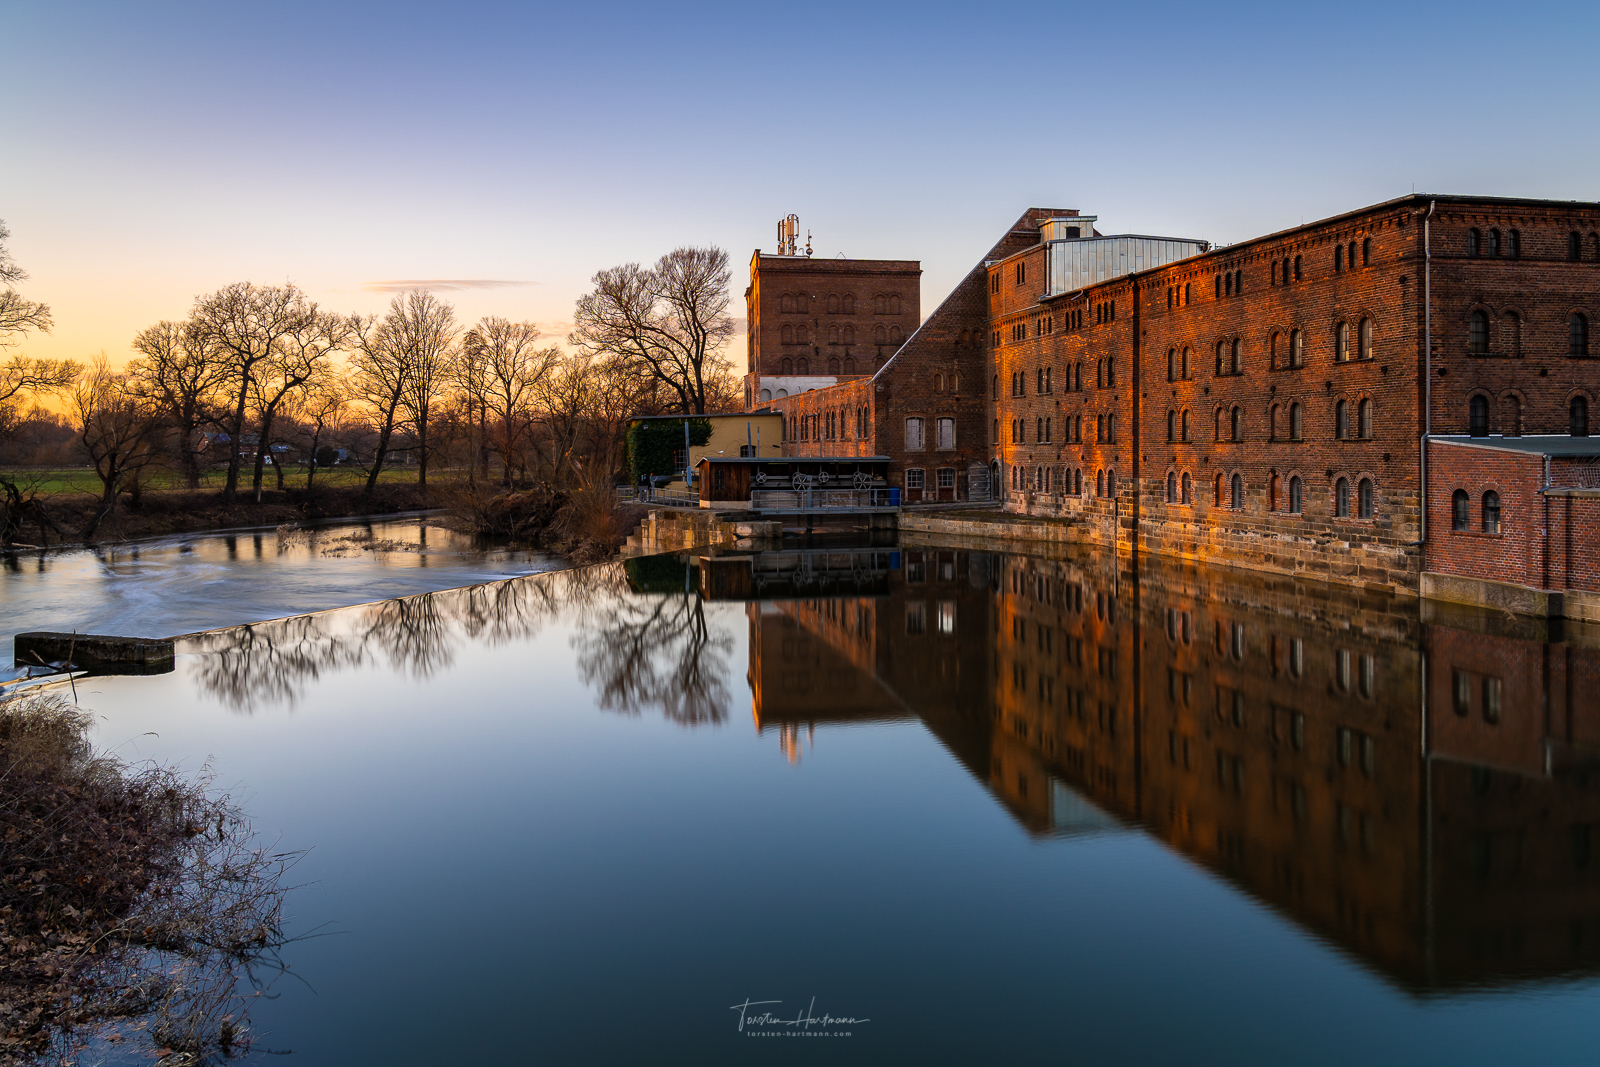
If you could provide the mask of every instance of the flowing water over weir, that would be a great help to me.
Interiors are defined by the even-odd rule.
[[[1600,692],[1600,633],[1465,614],[1437,615],[1413,602],[1220,572],[904,544],[894,547],[648,557],[193,635],[180,641],[173,674],[79,680],[79,700],[100,715],[99,741],[127,757],[211,764],[279,848],[306,849],[287,908],[296,931],[319,934],[284,949],[293,975],[252,1013],[259,1044],[305,1064],[783,1062],[908,1063],[1590,1063],[1600,991]]]
[[[342,522],[299,529],[266,529],[183,535],[90,548],[0,555],[0,682],[19,674],[13,667],[13,635],[32,630],[92,632],[144,637],[162,637],[555,569],[565,564],[548,553],[479,545],[474,539],[441,527],[433,517],[419,516],[360,522]]]

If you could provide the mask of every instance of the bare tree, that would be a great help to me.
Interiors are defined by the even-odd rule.
[[[479,392],[486,426],[492,427],[493,446],[502,459],[504,484],[510,487],[512,464],[528,432],[538,389],[561,359],[558,348],[535,348],[538,328],[530,322],[513,323],[503,318],[486,317],[466,335],[459,363],[465,365],[461,378],[472,380]]]
[[[429,429],[434,409],[449,380],[457,332],[453,307],[439,300],[426,290],[414,290],[392,300],[385,324],[395,351],[406,364],[400,403],[416,435],[418,458],[418,486],[425,489],[430,452]]]
[[[163,321],[136,334],[131,347],[140,355],[128,365],[129,389],[159,407],[175,439],[179,462],[189,490],[200,488],[200,432],[217,420],[216,402],[228,376],[228,366],[207,343],[201,333],[189,324]]]
[[[295,420],[307,455],[306,489],[313,488],[315,475],[321,465],[318,456],[327,430],[338,423],[349,407],[351,388],[349,380],[337,371],[327,373],[309,385],[291,400],[291,407],[284,413]]]
[[[703,414],[707,409],[708,385],[727,375],[729,364],[721,351],[735,330],[728,312],[730,273],[726,251],[713,247],[701,248],[683,247],[665,255],[650,270],[631,263],[601,271],[593,277],[594,290],[578,299],[571,343],[580,350],[619,361],[638,374],[656,381],[673,394],[682,413]]]
[[[213,348],[228,365],[231,409],[224,426],[230,438],[229,465],[223,499],[231,502],[237,495],[244,433],[252,390],[261,364],[272,357],[282,341],[294,334],[312,328],[318,317],[318,308],[293,284],[268,288],[241,281],[197,300],[191,319],[205,344]]]
[[[351,341],[353,352],[350,360],[352,396],[367,411],[377,437],[374,454],[361,500],[363,507],[370,501],[386,460],[398,417],[401,402],[407,383],[407,365],[393,343],[387,321],[359,316],[351,321]]]
[[[10,230],[0,220],[0,282],[6,287],[0,293],[0,347],[10,347],[19,342],[20,336],[32,330],[48,332],[54,323],[48,305],[26,300],[13,287],[27,278],[27,273],[10,256],[6,243],[10,236]]]
[[[103,355],[91,362],[71,394],[71,405],[80,425],[80,441],[103,486],[100,505],[82,533],[84,539],[91,538],[101,522],[114,508],[125,484],[154,459],[156,445],[163,428],[160,419],[151,405],[129,390],[126,374],[111,371]]]
[[[259,363],[250,386],[259,429],[259,435],[251,486],[257,502],[261,500],[264,466],[272,447],[271,432],[281,406],[292,394],[318,381],[330,372],[330,355],[345,346],[352,329],[347,319],[325,312],[317,312],[281,336],[267,358]],[[280,490],[283,482],[281,463],[273,458]]]

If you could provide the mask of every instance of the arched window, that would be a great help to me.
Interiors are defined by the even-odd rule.
[[[994,399],[999,399],[999,379],[997,374],[993,376],[992,393]]]
[[[1363,267],[1370,264],[1371,250],[1372,241],[1369,237],[1362,240],[1362,253],[1361,258]]]
[[[1106,361],[1106,383],[1107,387],[1115,387],[1116,383],[1115,357],[1108,357]]]
[[[794,330],[792,324],[784,324],[781,328],[780,334],[782,343],[793,343],[794,339]]]
[[[1300,403],[1296,402],[1290,405],[1289,414],[1289,436],[1291,441],[1301,441],[1303,437],[1303,409]]]
[[[1350,359],[1349,348],[1349,328],[1347,323],[1341,322],[1336,325],[1336,337],[1335,358],[1336,362],[1342,362]]]
[[[1192,504],[1192,482],[1190,474],[1186,472],[1182,475],[1181,484],[1181,503],[1186,504]]]
[[[889,314],[901,314],[901,301],[900,296],[896,294],[892,294],[889,298]]]
[[[1294,514],[1302,514],[1303,506],[1303,484],[1300,476],[1292,476],[1289,481],[1289,490],[1288,501],[1289,511]]]
[[[1106,472],[1106,492],[1108,497],[1115,497],[1117,490],[1117,481],[1114,469],[1108,469]]]
[[[854,325],[846,324],[843,329],[843,342],[847,345],[853,345],[856,340]]]
[[[760,392],[760,398],[763,403],[770,402],[772,398],[772,393],[770,388],[763,388]]]
[[[1568,259],[1575,262],[1581,260],[1581,237],[1578,232],[1574,231],[1569,233],[1568,248]]]
[[[1487,253],[1490,258],[1501,256],[1501,232],[1497,229],[1491,229],[1488,234],[1488,242]]]
[[[902,332],[900,326],[896,325],[891,325],[888,330],[889,344],[899,344],[902,339]]]
[[[1275,286],[1279,284],[1279,262],[1275,260],[1271,263],[1270,284]]]
[[[1358,403],[1357,436],[1362,439],[1370,439],[1373,435],[1373,403],[1371,399],[1365,398]]]
[[[1358,340],[1358,358],[1365,360],[1372,359],[1374,354],[1373,349],[1373,326],[1371,318],[1362,318],[1359,323]]]
[[[1572,398],[1569,405],[1569,432],[1571,436],[1584,437],[1589,436],[1588,407],[1586,398],[1580,395]]]
[[[1335,272],[1341,272],[1343,269],[1343,263],[1344,249],[1342,244],[1336,245],[1334,255],[1334,268]]]
[[[786,357],[781,360],[780,367],[781,374],[790,376],[793,372],[793,363],[792,359]]]
[[[1074,495],[1083,496],[1083,487],[1082,470],[1079,468],[1074,470],[1073,478],[1074,484]]]
[[[1302,331],[1296,329],[1291,332],[1289,346],[1289,366],[1297,368],[1303,366],[1304,360],[1304,339]]]
[[[1280,430],[1279,419],[1279,405],[1274,404],[1269,407],[1269,417],[1268,428],[1269,432],[1268,441],[1274,441],[1280,440],[1279,434]]]
[[[874,326],[874,343],[881,345],[887,343],[887,335],[885,327],[880,323]]]
[[[1239,473],[1234,473],[1230,480],[1230,507],[1234,509],[1244,509],[1244,491],[1242,477]]]
[[[1293,272],[1294,280],[1298,282],[1303,279],[1302,260],[1302,256],[1296,255],[1293,261]]]
[[[1280,364],[1280,336],[1277,331],[1273,331],[1270,335],[1269,342],[1269,366],[1273,369],[1279,369],[1282,364]]]
[[[1268,494],[1268,511],[1278,511],[1280,504],[1280,476],[1274,471],[1269,477]]]
[[[1469,353],[1478,355],[1487,354],[1488,350],[1488,317],[1486,312],[1480,309],[1471,311],[1469,318]]]
[[[1224,482],[1222,473],[1218,472],[1214,477],[1213,482],[1213,502],[1216,506],[1221,507],[1223,503],[1223,486]]]
[[[855,298],[853,294],[847,294],[843,296],[842,307],[843,314],[852,315],[855,313]]]
[[[1575,312],[1569,316],[1569,356],[1587,356],[1589,352],[1588,324],[1586,316],[1581,313]]]
[[[1231,343],[1231,369],[1232,373],[1237,374],[1242,373],[1242,343],[1240,339],[1236,338]]]
[[[1508,232],[1507,253],[1509,258],[1516,259],[1520,257],[1520,233],[1517,229],[1512,229]]]
[[[1354,270],[1356,266],[1356,250],[1357,246],[1355,241],[1350,241],[1348,248],[1348,265],[1350,269]]]
[[[1345,400],[1341,399],[1336,402],[1335,409],[1335,437],[1339,440],[1346,440],[1349,434],[1348,411],[1348,405]]]
[[[1469,435],[1476,437],[1488,436],[1489,431],[1489,406],[1487,398],[1481,395],[1474,395],[1469,402]]]
[[[1501,507],[1499,495],[1495,490],[1489,490],[1484,493],[1482,499],[1482,527],[1484,533],[1497,534],[1501,532]]]
[[[796,364],[796,373],[800,375],[806,375],[810,373],[809,360],[807,357],[802,356],[797,359]]]
[[[1452,529],[1456,531],[1464,531],[1470,529],[1470,504],[1468,492],[1459,488],[1452,493]]]
[[[1181,366],[1181,378],[1186,379],[1191,377],[1191,351],[1189,347],[1185,346],[1182,351]]]
[[[1169,410],[1167,418],[1167,439],[1169,443],[1176,441],[1177,427],[1177,415],[1176,411]]]
[[[1214,413],[1214,440],[1219,442],[1223,440],[1223,426],[1224,410],[1219,406]]]
[[[1242,407],[1234,406],[1230,413],[1230,439],[1235,442],[1243,441],[1242,416]]]
[[[1218,341],[1215,347],[1215,373],[1219,375],[1227,373],[1227,353],[1226,342]]]
[[[1176,380],[1176,372],[1177,368],[1176,364],[1177,356],[1175,348],[1169,348],[1167,355],[1167,379],[1170,381]]]
[[[1186,442],[1191,441],[1190,422],[1190,414],[1188,409],[1183,409],[1181,417],[1181,441]]]
[[[1175,472],[1169,472],[1166,479],[1166,499],[1168,503],[1175,503],[1177,500],[1177,476]]]
[[[1105,495],[1105,486],[1104,471],[1102,470],[1096,472],[1096,497],[1102,497]]]
[[[1481,238],[1480,231],[1476,228],[1472,228],[1468,230],[1467,239],[1467,255],[1470,257],[1478,257],[1481,253]]]
[[[1374,515],[1374,486],[1372,480],[1367,478],[1362,478],[1358,484],[1358,516],[1363,519],[1372,519]]]
[[[1341,477],[1336,480],[1334,488],[1334,517],[1349,518],[1349,483],[1346,478]]]
[[[1223,295],[1223,279],[1221,275],[1214,276],[1215,297],[1220,299]]]
[[[828,360],[828,373],[835,376],[839,375],[841,370],[841,365],[840,360],[836,357],[830,357]]]

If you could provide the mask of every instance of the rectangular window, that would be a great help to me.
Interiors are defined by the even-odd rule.
[[[955,432],[956,426],[954,418],[946,417],[936,419],[936,448],[941,449],[955,449]]]
[[[906,603],[906,633],[912,635],[919,635],[925,633],[926,629],[925,621],[926,607],[925,603],[919,601]]]
[[[956,605],[954,601],[943,601],[938,604],[937,611],[937,624],[939,633],[950,635],[955,633],[956,611]]]
[[[936,473],[937,487],[941,490],[952,490],[955,488],[956,476],[956,472],[954,468],[939,468]]]
[[[920,417],[911,417],[906,419],[905,428],[905,449],[915,451],[924,450],[925,444],[924,419]]]
[[[924,470],[915,468],[906,470],[905,475],[906,489],[923,490],[925,483],[925,474]]]

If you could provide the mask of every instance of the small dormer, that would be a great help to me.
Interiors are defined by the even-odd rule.
[[[1063,240],[1076,240],[1089,238],[1095,235],[1094,225],[1097,216],[1053,216],[1040,223],[1041,242],[1046,243]]]

